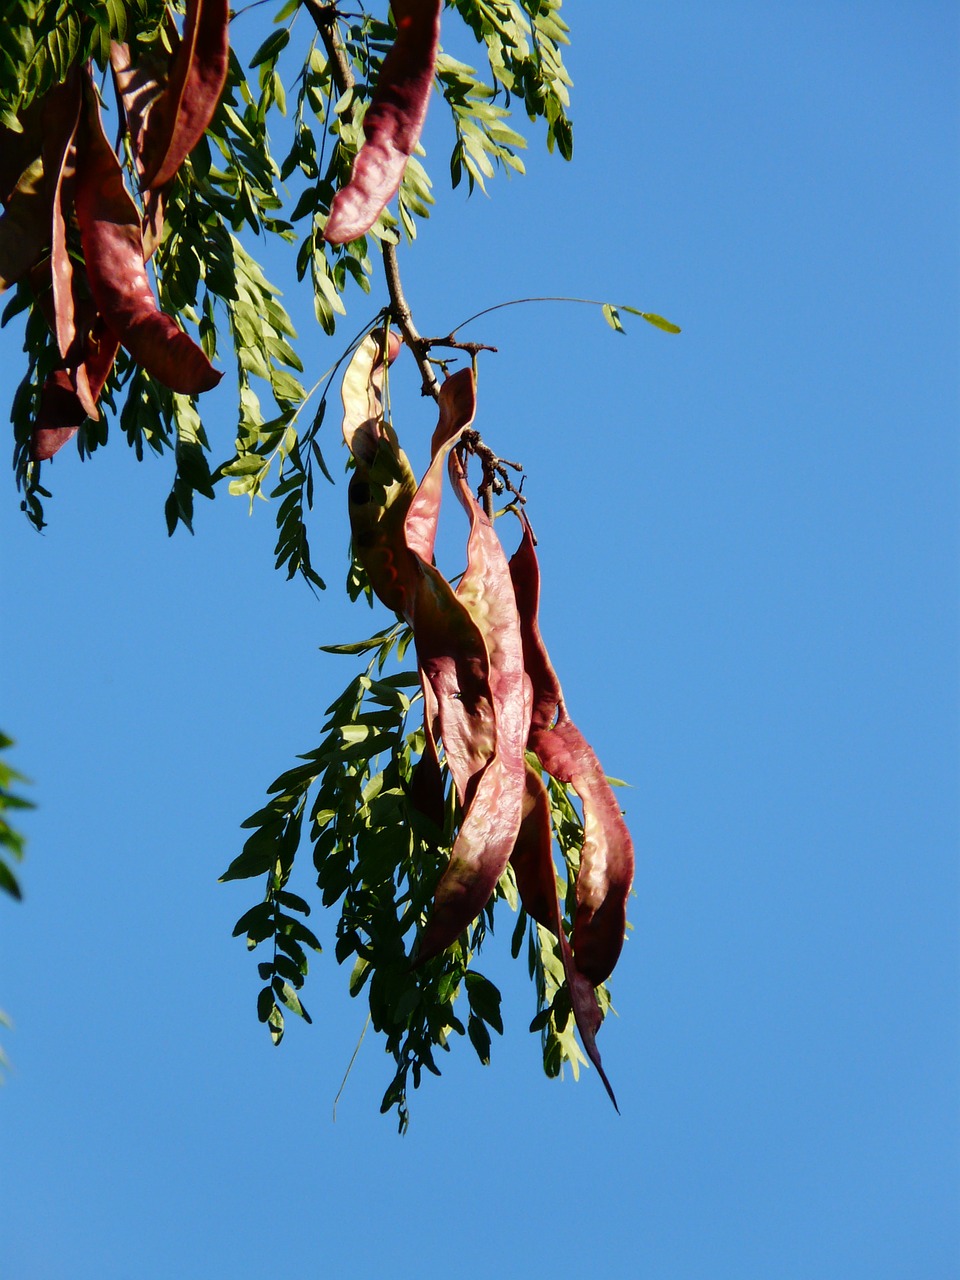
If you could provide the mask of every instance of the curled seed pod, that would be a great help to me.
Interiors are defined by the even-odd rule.
[[[138,363],[158,380],[179,393],[196,395],[218,384],[223,374],[215,370],[199,346],[157,307],[145,271],[140,214],[124,185],[121,167],[105,136],[94,88],[88,79],[78,141],[78,160],[76,180],[76,206],[90,287],[97,306],[106,323]]]
[[[174,55],[166,87],[150,108],[142,127],[142,184],[147,189],[160,188],[172,180],[183,162],[200,140],[212,119],[225,84],[229,65],[229,8],[227,0],[188,0],[183,37]]]
[[[439,420],[432,439],[432,459],[409,508],[404,527],[405,541],[418,570],[410,620],[414,631],[418,659],[437,699],[437,718],[447,763],[462,805],[468,802],[477,777],[495,752],[496,732],[488,650],[481,630],[444,576],[431,564],[441,500],[444,465],[461,436],[473,421],[476,403],[473,373],[468,368],[453,375],[442,384],[439,399]]]
[[[145,57],[135,66],[131,61],[129,47],[125,43],[112,42],[110,60],[117,93],[126,120],[132,155],[137,172],[142,177],[144,170],[143,149],[145,120],[151,108],[162,93],[166,77],[152,58]],[[164,192],[160,187],[144,190],[142,232],[144,260],[148,262],[162,239],[164,222]],[[178,48],[179,38],[171,20],[170,27]]]
[[[448,470],[456,494],[470,520],[466,570],[455,592],[481,633],[486,651],[494,722],[494,750],[473,791],[450,860],[437,888],[433,912],[420,944],[420,957],[425,959],[448,946],[479,913],[489,899],[515,847],[524,803],[526,766],[524,756],[529,726],[530,700],[524,669],[520,621],[506,557],[489,518],[481,509],[469,487],[464,464],[456,452],[448,455]],[[472,370],[461,371],[468,376],[471,402],[473,397]],[[458,388],[465,403],[467,395]]]
[[[63,83],[57,86],[46,95],[43,106],[43,164],[51,217],[50,256],[52,291],[54,310],[54,332],[61,355],[65,359],[76,335],[73,275],[73,265],[66,246],[67,223],[72,211],[76,159],[75,142],[80,117],[82,94],[79,70],[74,64]]]
[[[596,1068],[614,1106],[619,1111],[614,1093],[604,1070],[596,1041],[596,1036],[603,1020],[592,982],[579,971],[564,930],[558,897],[556,875],[552,854],[552,840],[548,797],[542,778],[527,764],[523,816],[515,846],[510,858],[522,903],[528,914],[557,937],[576,1024],[588,1058]]]
[[[37,417],[30,440],[30,457],[36,461],[48,460],[75,436],[79,427],[87,417],[98,418],[97,401],[112,368],[119,348],[119,341],[100,316],[96,316],[84,336],[81,362],[76,366],[56,370],[45,380]]]
[[[383,62],[377,85],[363,122],[365,141],[355,160],[350,181],[335,194],[324,234],[327,242],[340,244],[354,240],[367,232],[399,188],[407,161],[420,138],[430,98],[439,43],[441,0],[391,0],[398,33]]]
[[[419,489],[393,430],[383,420],[382,385],[384,366],[382,333],[375,331],[360,344],[345,373],[341,392],[344,406],[343,435],[357,465],[348,490],[350,519],[355,551],[379,599],[406,618],[413,628],[420,669],[436,704],[436,720],[448,764],[462,802],[473,779],[493,753],[495,737],[486,650],[480,632],[442,574],[430,563],[439,511],[443,465],[450,449],[473,418],[473,392],[464,397],[462,376],[456,375],[441,388],[439,425],[434,435],[434,456]],[[399,351],[399,340],[392,336],[387,362]]]
[[[584,839],[577,885],[577,910],[573,936],[573,948],[578,970],[597,986],[610,975],[621,952],[625,930],[626,902],[632,883],[634,868],[634,846],[619,808],[596,755],[567,714],[559,684],[540,635],[537,619],[539,600],[539,572],[531,530],[524,519],[523,539],[509,566],[521,615],[525,664],[533,686],[533,711],[529,744],[545,770],[560,782],[572,785],[583,803]]]
[[[136,65],[132,62],[128,43],[112,42],[110,49],[110,63],[117,94],[123,109],[133,157],[138,174],[142,175],[144,166],[143,157],[143,136],[147,115],[164,90],[166,75],[155,60],[144,56]]]

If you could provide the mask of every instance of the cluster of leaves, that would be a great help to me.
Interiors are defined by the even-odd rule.
[[[164,0],[11,0],[4,7],[3,22],[0,28],[0,126],[16,129],[20,114],[35,98],[42,97],[54,86],[63,82],[71,65],[94,59],[102,68],[108,65],[111,41],[125,41],[129,32],[157,30],[166,7]]]
[[[554,1077],[567,1062],[576,1074],[583,1059],[577,1040],[557,939],[529,920],[519,902],[512,868],[506,868],[495,894],[473,927],[452,947],[419,966],[413,964],[438,877],[446,863],[460,815],[451,796],[440,828],[421,812],[414,801],[417,766],[425,746],[422,727],[414,727],[423,710],[417,671],[398,669],[412,636],[402,622],[359,643],[330,646],[327,652],[372,656],[327,711],[321,743],[270,784],[268,803],[243,824],[254,831],[222,879],[265,877],[264,898],[239,918],[234,933],[268,954],[259,966],[258,1014],[277,1044],[283,1035],[285,1010],[311,1021],[301,997],[310,951],[320,952],[321,942],[303,921],[310,911],[309,902],[288,888],[304,834],[312,852],[321,905],[340,909],[333,950],[339,965],[351,964],[348,984],[351,997],[366,992],[370,1021],[394,1061],[394,1073],[382,1098],[381,1111],[396,1108],[401,1133],[409,1125],[409,1089],[419,1087],[425,1071],[439,1076],[438,1051],[449,1051],[456,1037],[467,1036],[482,1063],[490,1061],[491,1031],[503,1034],[500,991],[475,965],[501,903],[518,914],[512,926],[511,951],[515,959],[524,954],[535,985],[536,1007],[530,1030],[540,1033],[544,1070]],[[549,794],[566,875],[559,883],[565,896],[576,879],[583,827],[564,786],[553,783]],[[603,1011],[610,1006],[605,986],[596,991]],[[467,1008],[461,1012],[456,1001],[465,994]]]
[[[11,865],[11,860],[15,862],[22,860],[25,841],[21,833],[11,826],[6,816],[9,811],[20,811],[34,807],[32,803],[10,789],[27,780],[5,760],[0,759],[0,891],[16,899],[21,899],[20,885]],[[12,740],[0,731],[0,751],[5,751],[14,745]],[[10,1026],[9,1018],[0,1009],[0,1026]],[[0,1074],[7,1063],[6,1055],[0,1047]]]
[[[19,883],[8,860],[22,861],[24,846],[24,837],[11,826],[6,817],[7,811],[31,809],[34,804],[10,790],[15,784],[26,782],[25,778],[4,760],[0,759],[0,890],[17,899],[21,897]],[[5,751],[14,745],[12,739],[0,732],[0,751]]]

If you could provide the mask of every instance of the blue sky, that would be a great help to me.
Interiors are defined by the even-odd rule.
[[[544,577],[542,626],[571,709],[610,772],[633,783],[624,802],[639,854],[632,923],[600,1044],[624,1114],[615,1116],[594,1073],[551,1083],[542,1074],[526,975],[498,936],[486,966],[504,992],[506,1031],[486,1069],[463,1042],[416,1096],[407,1138],[377,1111],[389,1063],[368,1035],[332,1123],[332,1103],[364,1021],[328,946],[307,980],[314,1027],[294,1026],[276,1051],[255,1019],[255,964],[229,932],[256,889],[217,883],[269,781],[319,739],[323,711],[353,671],[316,646],[360,636],[387,619],[339,599],[348,535],[342,482],[316,514],[317,566],[332,587],[320,600],[274,573],[272,513],[224,495],[197,510],[197,537],[164,534],[168,461],[136,462],[119,440],[85,464],[68,448],[50,469],[49,530],[37,537],[19,514],[12,480],[0,508],[3,546],[3,729],[19,740],[13,762],[34,779],[23,905],[0,901],[0,1001],[17,1023],[3,1038],[14,1068],[0,1094],[0,1274],[19,1280],[109,1280],[265,1274],[435,1276],[601,1270],[676,1280],[958,1277],[957,789],[958,17],[949,3],[591,5],[569,0],[576,150],[571,167],[532,144],[526,180],[494,180],[489,201],[442,189],[447,135],[435,110],[425,139],[437,180],[437,211],[401,264],[420,329],[438,334],[480,307],[527,294],[579,294],[660,311],[684,327],[672,338],[635,321],[620,338],[588,307],[519,306],[485,318],[468,335],[500,347],[481,369],[479,424],[490,441],[525,464]],[[433,416],[399,377],[394,419],[406,445],[422,458]],[[309,300],[287,289],[310,373],[317,377],[339,351],[311,325]],[[233,433],[225,411],[205,420],[221,456]],[[19,370],[18,345],[4,334],[5,369]],[[334,920],[311,917],[326,944]],[[358,296],[348,328],[367,315]]]

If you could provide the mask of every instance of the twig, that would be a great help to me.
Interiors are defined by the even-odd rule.
[[[523,505],[525,501],[522,492],[524,477],[522,464],[498,457],[490,447],[484,443],[480,434],[475,430],[471,429],[464,432],[461,438],[464,453],[476,455],[480,460],[482,469],[482,479],[477,491],[487,516],[492,521],[494,517],[494,496],[503,494],[505,490],[513,495],[514,500],[510,505]],[[521,474],[519,487],[515,486],[508,474],[507,467]]]
[[[486,351],[497,354],[498,348],[491,345],[472,342],[460,342],[451,334],[444,338],[428,338],[422,340],[428,349],[439,346],[464,351],[474,357],[481,351]]]
[[[440,387],[428,357],[429,344],[422,339],[414,324],[411,311],[403,292],[395,246],[383,241],[381,248],[386,279],[391,302],[391,312],[416,360],[423,381],[422,394],[438,399]]]
[[[322,3],[318,0],[304,0],[305,6],[313,19],[332,65],[333,77],[340,96],[355,85],[356,80],[342,45],[336,25],[337,12],[335,3]]]

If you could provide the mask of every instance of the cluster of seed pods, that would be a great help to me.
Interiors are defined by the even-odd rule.
[[[413,801],[432,817],[443,812],[440,747],[459,802],[460,824],[419,945],[419,963],[449,947],[484,909],[509,861],[512,865],[521,899],[529,915],[558,938],[575,1020],[585,1048],[613,1099],[595,1042],[602,1017],[594,989],[609,977],[621,951],[634,864],[632,841],[597,757],[569,717],[538,627],[539,573],[532,530],[523,516],[520,546],[508,561],[495,529],[468,485],[464,449],[458,448],[476,413],[475,381],[471,368],[452,374],[440,387],[438,424],[432,439],[430,463],[419,485],[391,425],[384,418],[382,390],[385,369],[401,350],[400,339],[377,330],[367,336],[353,357],[343,381],[343,436],[356,464],[348,490],[353,547],[376,595],[412,627],[423,694],[426,746],[413,779]],[[572,939],[563,930],[553,858],[549,804],[541,770],[574,789],[582,803],[584,830]],[[433,563],[444,470],[469,520],[465,571],[455,588]]]
[[[20,132],[0,128],[0,291],[26,277],[56,339],[61,363],[46,379],[29,448],[34,460],[47,460],[73,436],[86,417],[98,418],[97,402],[121,345],[155,379],[177,392],[195,395],[215,387],[221,376],[198,345],[156,303],[145,267],[162,235],[164,193],[210,123],[226,79],[228,64],[228,0],[188,0],[182,39],[171,26],[172,55],[166,68],[158,68],[147,58],[134,66],[128,46],[115,43],[111,49],[111,64],[142,193],[143,213],[125,186],[121,163],[106,136],[90,67],[72,66],[65,80],[22,113]],[[83,262],[70,249],[79,243]]]

